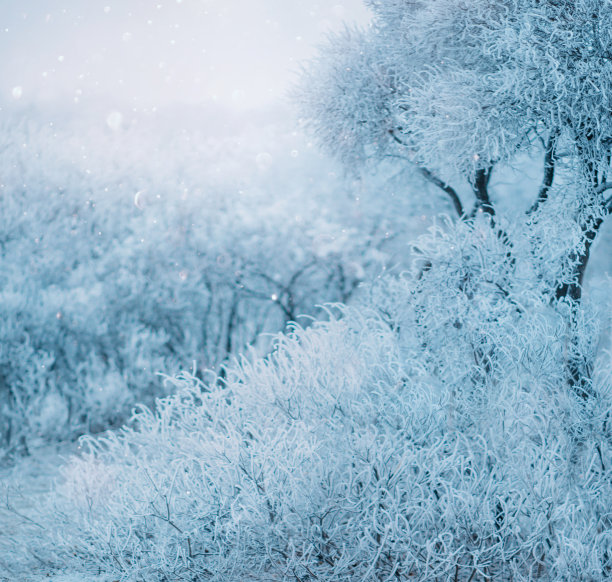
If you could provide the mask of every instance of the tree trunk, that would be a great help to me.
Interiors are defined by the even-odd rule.
[[[572,274],[570,281],[558,285],[555,295],[558,301],[568,301],[570,310],[569,327],[568,353],[566,363],[566,375],[569,386],[583,399],[588,399],[592,391],[592,384],[591,377],[593,365],[591,356],[581,350],[576,332],[578,313],[582,297],[584,277],[589,260],[592,246],[603,223],[602,212],[604,217],[607,212],[602,200],[603,209],[597,207],[601,202],[595,202],[598,192],[596,188],[591,199],[594,208],[589,212],[581,225],[584,238],[582,248],[579,254],[575,253],[571,258],[575,260]]]
[[[579,303],[582,297],[582,289],[585,273],[590,257],[591,247],[598,233],[600,227],[603,222],[602,218],[593,219],[591,227],[583,226],[584,238],[584,246],[581,254],[576,257],[576,264],[574,268],[573,277],[571,283],[564,283],[558,286],[556,290],[556,299],[563,299],[568,298]]]

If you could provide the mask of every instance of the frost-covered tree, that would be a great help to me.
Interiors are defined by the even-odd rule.
[[[549,1],[533,0],[440,0],[434,1],[368,0],[375,18],[367,31],[349,29],[331,37],[318,60],[305,72],[299,95],[305,120],[324,144],[351,165],[391,156],[402,158],[447,194],[458,217],[470,218],[477,210],[495,216],[494,194],[488,184],[494,169],[513,164],[521,151],[541,155],[541,181],[532,194],[528,215],[535,215],[549,199],[564,200],[563,214],[570,213],[579,233],[561,262],[551,292],[559,299],[580,300],[583,279],[593,242],[610,210],[612,198],[608,197],[612,140],[612,3],[608,0]],[[451,184],[458,176],[469,185],[475,201],[471,210],[459,184]],[[543,238],[550,222],[541,222]]]

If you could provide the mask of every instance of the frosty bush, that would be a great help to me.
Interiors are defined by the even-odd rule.
[[[68,463],[55,499],[57,532],[65,552],[126,580],[494,580],[606,580],[612,573],[612,543],[609,502],[612,495],[610,381],[598,371],[593,374],[592,397],[586,401],[567,388],[563,373],[564,352],[571,336],[562,309],[533,285],[509,284],[504,266],[509,261],[503,243],[495,244],[493,230],[461,224],[433,230],[418,245],[428,266],[418,277],[386,278],[372,291],[373,307],[334,308],[331,320],[278,337],[275,350],[267,359],[247,358],[229,368],[223,387],[184,376],[173,381],[177,395],[158,401],[157,410],[141,409],[122,432],[84,441],[88,452]],[[593,336],[585,305],[579,329],[586,339]],[[513,272],[529,271],[529,255]]]
[[[165,394],[155,372],[177,373],[181,369],[219,369],[229,356],[252,344],[264,351],[268,344],[261,332],[277,332],[301,314],[319,315],[316,305],[328,301],[347,301],[361,281],[375,275],[391,258],[389,244],[411,214],[396,197],[383,209],[375,209],[367,199],[368,186],[357,200],[350,181],[292,132],[264,125],[224,139],[205,138],[196,131],[164,130],[140,118],[141,124],[115,134],[85,118],[76,133],[61,116],[46,111],[15,112],[3,125],[4,154],[0,212],[0,449],[11,450],[43,439],[103,428],[124,420],[135,402],[153,403],[154,397]]]

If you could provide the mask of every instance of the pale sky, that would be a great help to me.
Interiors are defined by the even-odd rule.
[[[317,44],[323,40],[325,31],[341,27],[344,21],[366,24],[369,15],[360,0],[323,1],[311,0],[0,0],[0,102],[37,103],[47,101],[59,101],[79,106],[91,100],[117,99],[141,110],[179,103],[195,104],[216,101],[243,109],[266,104],[284,95],[293,78],[298,63],[312,55]]]

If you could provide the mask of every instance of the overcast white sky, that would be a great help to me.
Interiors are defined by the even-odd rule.
[[[34,103],[48,100],[82,104],[92,100],[112,99],[127,102],[137,110],[179,103],[199,104],[214,101],[242,108],[264,105],[284,94],[299,61],[310,56],[326,30],[339,28],[343,21],[367,23],[368,13],[360,0],[319,1],[315,0],[0,0],[0,101]]]

